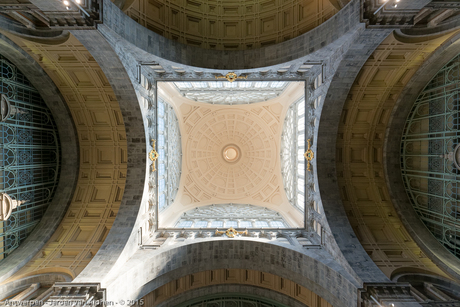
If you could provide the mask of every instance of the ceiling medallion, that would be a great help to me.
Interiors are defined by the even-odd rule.
[[[155,163],[159,156],[158,152],[155,150],[156,140],[152,139],[152,145],[153,149],[150,151],[149,155],[149,159],[153,162],[152,167],[152,172],[156,171]]]
[[[314,156],[314,152],[311,149],[311,141],[309,138],[307,141],[308,145],[308,149],[307,150],[304,154],[304,156],[308,163],[307,166],[307,170],[310,171],[311,171],[311,163],[309,163],[313,160]]]
[[[216,230],[215,234],[218,235],[226,234],[228,238],[234,238],[236,235],[241,234],[247,235],[248,233],[248,231],[247,230],[243,231],[238,231],[236,230],[232,227],[231,227],[225,231],[220,231]]]
[[[232,163],[238,161],[241,156],[240,150],[238,146],[231,144],[233,145],[229,145],[225,146],[222,152],[223,157],[225,161]]]
[[[237,74],[233,72],[229,72],[224,76],[215,76],[216,79],[227,79],[227,81],[232,82],[233,82],[238,79],[246,79],[249,77],[245,76],[237,76]]]

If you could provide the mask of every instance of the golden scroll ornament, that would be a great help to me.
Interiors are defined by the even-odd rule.
[[[152,167],[152,172],[156,171],[155,163],[158,158],[159,158],[159,154],[158,153],[155,149],[156,145],[156,140],[152,139],[152,145],[153,149],[149,152],[149,159],[153,162]]]
[[[233,72],[229,72],[224,76],[215,76],[216,79],[227,79],[227,81],[232,82],[233,82],[238,79],[247,79],[247,76],[237,76],[237,74]]]
[[[314,156],[314,152],[311,149],[311,141],[309,138],[307,141],[308,145],[308,149],[307,150],[304,154],[304,156],[308,163],[307,166],[307,170],[310,171],[311,171],[311,163],[309,163],[313,160]]]
[[[225,231],[220,231],[216,230],[215,234],[218,235],[226,234],[228,238],[234,238],[236,235],[241,234],[247,235],[248,233],[248,231],[247,230],[243,231],[238,231],[236,230],[232,227],[231,227]]]

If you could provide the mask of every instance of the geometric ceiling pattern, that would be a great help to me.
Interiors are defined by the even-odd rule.
[[[391,33],[372,54],[362,68],[355,80],[343,108],[338,131],[336,158],[338,182],[344,207],[351,225],[362,245],[371,258],[389,278],[394,270],[401,267],[410,267],[423,269],[445,276],[443,272],[426,256],[409,235],[397,213],[389,195],[384,172],[383,149],[386,129],[394,106],[402,90],[426,58],[451,35],[446,35],[436,39],[412,44],[399,42]],[[400,142],[400,136],[395,136],[395,141]]]
[[[199,187],[200,193],[193,193],[194,198],[202,200],[207,198],[235,200],[246,196],[260,193],[262,187],[268,188],[267,192],[252,197],[270,197],[276,186],[268,183],[277,176],[273,175],[277,159],[275,139],[268,129],[272,128],[273,132],[277,132],[279,119],[263,108],[253,109],[264,113],[264,116],[272,122],[271,127],[260,117],[241,109],[223,109],[213,110],[203,107],[198,107],[192,112],[196,115],[185,122],[185,126],[190,129],[190,135],[186,147],[186,165],[191,171],[187,175],[195,184],[191,185],[188,190],[191,191]],[[230,163],[221,157],[220,153],[227,145],[234,145],[240,156],[238,160]]]
[[[329,0],[269,0],[265,1],[249,0],[235,0],[230,2],[221,0],[210,1],[194,0],[181,1],[165,0],[135,0],[126,2],[122,10],[135,21],[150,30],[175,41],[186,44],[207,49],[228,50],[241,50],[258,48],[275,44],[291,39],[309,31],[329,19],[338,11]]]

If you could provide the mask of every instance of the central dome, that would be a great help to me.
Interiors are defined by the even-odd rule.
[[[225,199],[236,199],[252,195],[263,186],[272,178],[266,175],[273,173],[277,160],[275,139],[270,128],[262,119],[251,112],[240,109],[226,107],[208,113],[199,119],[192,129],[186,148],[186,159],[192,180],[198,185],[199,189],[212,196]]]
[[[171,221],[176,222],[181,215],[189,210],[203,206],[234,203],[247,204],[263,207],[280,213],[290,225],[303,225],[303,215],[299,215],[297,210],[293,210],[292,205],[284,192],[280,160],[280,144],[283,125],[283,117],[291,104],[300,99],[304,93],[305,83],[296,82],[288,85],[280,96],[269,101],[232,105],[204,103],[186,98],[187,91],[195,91],[205,85],[208,92],[214,89],[209,81],[203,82],[199,81],[179,87],[173,82],[159,82],[159,90],[173,107],[179,121],[182,144],[182,169],[180,183],[174,203],[162,212],[160,226],[165,227],[174,227]],[[261,86],[268,86],[272,83],[240,81],[250,87],[237,85],[243,91]],[[216,92],[228,87],[222,86]],[[224,84],[231,84],[224,80]]]

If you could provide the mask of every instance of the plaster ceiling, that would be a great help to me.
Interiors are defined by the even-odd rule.
[[[263,206],[281,213],[292,226],[303,226],[303,214],[289,203],[283,188],[280,161],[280,140],[284,117],[290,104],[304,94],[304,82],[293,82],[280,97],[265,102],[235,106],[206,104],[185,99],[171,83],[164,82],[159,85],[160,93],[173,106],[178,118],[181,132],[183,153],[182,172],[179,189],[173,204],[160,214],[160,225],[165,227],[164,223],[174,223],[180,214],[192,208],[212,204],[234,202]]]

